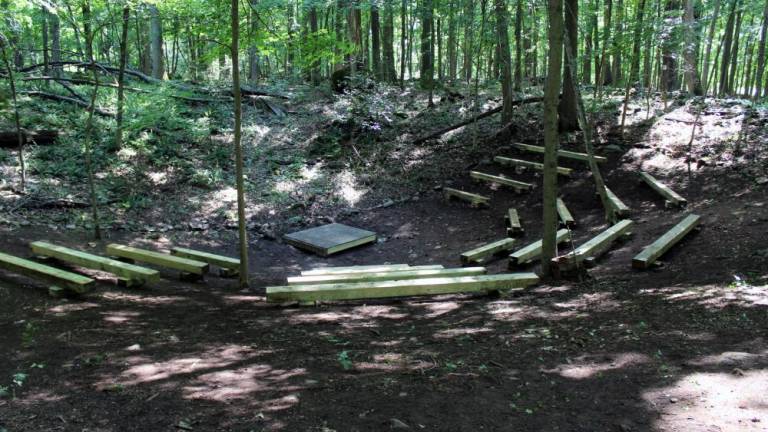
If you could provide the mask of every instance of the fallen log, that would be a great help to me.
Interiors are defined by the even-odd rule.
[[[90,108],[90,104],[86,102],[70,97],[63,96],[39,91],[23,91],[18,93],[23,95],[38,97],[44,99],[62,102],[65,102],[79,106],[87,109]],[[93,111],[97,114],[104,117],[114,118],[115,114],[109,111],[104,110],[97,108]]]
[[[476,121],[493,115],[502,111],[503,106],[499,106],[471,118],[450,126],[438,130],[414,140],[414,144],[419,144],[431,139],[438,138],[446,133],[472,123]],[[519,105],[523,104],[541,102],[544,98],[536,96],[537,97],[531,97],[519,99],[512,102],[513,105]]]
[[[39,145],[50,145],[56,140],[59,135],[59,131],[55,130],[43,130],[31,131],[22,129],[22,133],[24,137],[24,142],[28,143],[33,142]],[[0,131],[0,148],[18,148],[18,137],[16,131]]]

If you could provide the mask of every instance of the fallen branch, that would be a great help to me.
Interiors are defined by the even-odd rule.
[[[88,103],[74,98],[38,91],[23,91],[18,93],[26,95],[32,96],[44,99],[62,102],[66,102],[72,104],[85,108],[89,108],[91,106]],[[109,111],[104,110],[97,108],[95,108],[94,112],[99,115],[105,117],[114,118],[115,114]]]
[[[456,124],[446,127],[414,140],[414,144],[419,144],[431,139],[438,138],[446,133],[472,123],[476,121],[493,115],[502,111],[503,106],[499,106]],[[541,102],[544,98],[536,96],[537,97],[531,97],[515,100],[511,103],[514,105],[519,105],[523,104]]]

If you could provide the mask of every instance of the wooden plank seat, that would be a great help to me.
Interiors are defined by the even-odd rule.
[[[85,276],[70,272],[29,260],[0,252],[0,268],[4,269],[10,272],[19,274],[44,281],[53,284],[50,289],[51,294],[57,294],[61,288],[79,294],[83,294],[92,290],[95,284],[94,280]]]
[[[200,277],[207,273],[209,269],[209,264],[204,262],[143,249],[117,244],[109,244],[106,248],[107,254],[117,257],[145,263],[180,271],[184,279],[190,279],[190,275],[194,275]]]
[[[52,258],[81,267],[103,271],[116,275],[120,281],[128,286],[140,286],[146,283],[159,280],[159,272],[155,270],[88,253],[42,241],[30,242],[30,246],[34,254],[43,257]]]
[[[564,150],[558,150],[557,153],[559,158],[564,158],[585,161],[589,160],[588,154],[575,152]],[[544,154],[544,147],[520,143],[516,143],[512,145],[521,150],[542,154]],[[594,158],[597,163],[603,163],[607,162],[607,158],[603,156],[594,155]]]
[[[423,279],[403,280],[392,280],[376,282],[306,285],[274,286],[266,288],[267,302],[293,302],[308,303],[318,301],[369,299],[399,297],[476,292],[492,292],[512,290],[519,290],[538,282],[538,276],[533,273],[514,273],[507,274],[452,277],[440,277]]]
[[[539,240],[512,253],[509,258],[509,268],[511,269],[534,261],[540,259],[542,251],[542,240]],[[570,240],[571,236],[570,230],[566,229],[557,230],[556,237],[557,244]]]
[[[511,238],[505,238],[481,246],[466,252],[462,253],[460,257],[462,264],[480,263],[486,260],[490,257],[499,253],[510,250],[515,245],[515,240]]]
[[[531,168],[543,172],[544,168],[543,163],[535,162],[501,156],[497,156],[493,158],[495,162],[501,165],[508,166],[522,167]],[[559,175],[567,176],[571,176],[573,171],[572,169],[563,167],[557,167],[556,170]]]
[[[494,183],[509,187],[513,189],[518,193],[526,192],[533,189],[533,184],[518,181],[501,176],[484,173],[476,171],[470,171],[470,177],[477,181],[483,181],[491,183]]]
[[[630,212],[630,208],[622,201],[607,187],[605,187],[605,191],[612,210],[614,214],[620,218],[624,218],[629,216]]]
[[[687,200],[659,181],[651,175],[645,172],[640,172],[641,179],[664,198],[665,198],[665,206],[674,206],[681,207],[687,205]]]
[[[473,207],[487,206],[491,198],[480,195],[448,187],[443,187],[443,193],[446,199],[454,198],[469,202]]]
[[[652,266],[654,262],[682,239],[699,224],[701,217],[698,215],[690,214],[647,247],[632,259],[632,268],[642,269],[646,269]]]
[[[505,222],[507,226],[507,236],[512,237],[524,234],[524,230],[521,223],[517,210],[513,208],[509,208],[508,213],[505,217]]]
[[[628,234],[630,229],[633,225],[633,221],[625,219],[613,225],[599,234],[567,254],[552,259],[552,261],[560,271],[568,271],[573,269],[586,260],[593,260],[608,250],[613,242],[620,237]]]
[[[431,265],[411,266],[407,264],[386,264],[382,265],[367,265],[353,266],[331,267],[318,268],[299,272],[303,276],[336,275],[371,273],[376,273],[400,271],[442,269],[443,265]]]
[[[560,220],[562,225],[567,227],[571,227],[575,225],[575,221],[571,213],[561,198],[557,198],[556,203],[556,209]]]
[[[371,272],[364,272],[352,274],[333,274],[302,276],[288,277],[287,280],[288,285],[305,285],[339,283],[350,283],[369,282],[391,280],[398,280],[421,279],[439,277],[445,277],[468,276],[485,274],[487,270],[483,267],[465,267],[467,268],[437,269],[411,269],[399,271]]]
[[[240,263],[239,259],[191,249],[178,247],[173,247],[170,252],[174,256],[185,258],[197,261],[201,261],[220,268],[220,275],[226,277],[233,277],[239,275]]]

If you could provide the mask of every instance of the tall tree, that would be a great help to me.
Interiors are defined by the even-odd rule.
[[[8,40],[4,34],[0,33],[0,49],[9,83],[10,87],[13,104],[14,120],[18,144],[18,156],[20,168],[20,190],[24,192],[26,181],[26,173],[24,157],[24,148],[25,138],[21,128],[20,116],[18,106],[17,94],[14,73],[11,66],[6,49],[8,44]]]
[[[577,70],[571,70],[571,64],[565,61],[563,75],[563,93],[558,106],[559,125],[560,131],[572,131],[578,129],[578,121],[576,109],[576,94],[575,87],[577,85]],[[572,52],[576,53],[578,48],[578,0],[564,0],[564,18],[565,30],[568,34],[567,40],[570,45]]]
[[[661,78],[662,90],[667,93],[679,89],[678,68],[678,62],[676,49],[677,45],[677,36],[678,34],[676,22],[671,19],[662,42],[662,73]],[[681,0],[667,0],[665,8],[668,15],[674,17],[679,17],[681,8]]]
[[[96,65],[93,49],[94,32],[93,27],[90,0],[84,0],[82,4],[82,14],[84,35],[85,39],[86,59],[90,65],[90,68],[92,72],[93,88],[91,95],[88,115],[85,126],[84,153],[85,163],[88,179],[89,192],[91,204],[94,233],[95,240],[101,240],[101,232],[98,206],[98,202],[92,158],[93,149],[94,145],[93,140],[93,121],[98,93],[99,87],[99,70]]]
[[[50,42],[51,62],[53,63],[52,72],[54,77],[61,77],[62,66],[58,64],[61,60],[61,55],[60,22],[56,9],[50,9],[48,15],[47,20],[49,24]]]
[[[432,53],[432,36],[433,14],[433,0],[422,0],[421,9],[421,32],[420,47],[421,53],[420,84],[423,89],[431,90],[433,85],[434,75],[434,61]]]
[[[457,0],[450,0],[449,6],[448,29],[447,54],[448,58],[447,77],[450,82],[456,79],[457,67],[457,32],[455,4]]]
[[[393,0],[384,0],[384,18],[382,28],[382,56],[384,79],[390,82],[395,82],[397,78],[395,66],[394,41],[394,19]]]
[[[716,26],[718,20],[721,0],[714,0],[713,12],[710,20],[705,51],[702,77],[705,87],[708,86],[709,81],[710,61],[711,50],[715,32]]]
[[[244,158],[241,137],[242,100],[240,82],[240,74],[239,67],[235,66],[232,68],[232,90],[234,97],[234,138],[238,216],[239,246],[240,261],[239,280],[240,288],[248,287],[248,245],[246,224],[244,178]],[[231,0],[231,58],[234,65],[239,65],[239,0]]]
[[[733,36],[735,15],[738,2],[738,0],[733,0],[731,9],[728,15],[726,26],[724,32],[723,41],[722,58],[720,66],[719,87],[718,93],[722,96],[729,92],[728,85],[728,68],[731,57],[732,40]]]
[[[768,36],[768,0],[766,0],[763,12],[763,18],[761,30],[760,39],[758,50],[757,69],[755,75],[755,89],[754,98],[756,99],[760,97],[762,89],[763,78],[766,56],[766,39]]]
[[[497,27],[498,47],[498,54],[500,66],[500,77],[503,99],[502,120],[502,124],[506,125],[512,119],[513,111],[513,101],[514,97],[512,85],[512,71],[508,30],[507,7],[505,0],[494,0]]]
[[[689,94],[700,96],[703,93],[698,70],[696,48],[698,45],[697,41],[699,32],[695,28],[696,24],[694,16],[694,7],[693,0],[685,0],[684,25],[685,23],[685,38],[683,55],[686,64],[685,71],[685,79]]]
[[[376,0],[371,1],[370,18],[371,42],[371,66],[375,77],[379,79],[383,78],[383,72],[381,66],[381,50],[379,9]]]
[[[544,156],[543,189],[543,224],[542,247],[542,272],[545,277],[551,275],[551,261],[556,255],[557,243],[556,239],[557,223],[556,205],[557,191],[557,152],[559,145],[558,122],[558,98],[561,82],[563,39],[563,7],[562,0],[548,0],[548,13],[549,21],[548,34],[549,52],[543,104],[544,108],[543,122],[545,151]]]
[[[522,43],[523,43],[522,30],[523,0],[516,0],[515,27],[515,42],[516,52],[514,80],[514,91],[521,91],[522,87],[522,72],[523,68]]]
[[[116,120],[115,143],[115,149],[118,150],[122,148],[123,136],[124,97],[124,80],[127,61],[127,53],[128,31],[130,16],[130,8],[126,3],[122,11],[122,20],[120,46],[118,81],[117,104]]]

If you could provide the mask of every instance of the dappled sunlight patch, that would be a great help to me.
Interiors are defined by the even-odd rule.
[[[620,353],[616,354],[586,355],[578,357],[565,364],[562,364],[552,369],[548,369],[542,370],[546,373],[550,373],[559,375],[565,378],[577,380],[587,379],[603,372],[626,368],[650,362],[650,358],[644,354],[634,353]]]
[[[113,301],[134,303],[142,305],[169,305],[188,301],[188,299],[184,297],[176,296],[142,295],[124,292],[111,291],[101,293],[101,297],[106,300]]]
[[[433,337],[441,339],[453,338],[461,336],[482,334],[486,333],[493,332],[493,329],[488,327],[469,327],[467,328],[456,328],[441,330],[435,333]]]
[[[249,303],[255,303],[260,304],[266,301],[266,296],[248,295],[226,295],[221,297],[224,303],[229,306],[238,304]]]
[[[754,367],[758,365],[764,365],[768,366],[768,350],[764,350],[758,353],[742,352],[731,351],[729,352],[723,352],[718,354],[708,355],[688,362],[688,364],[696,366],[707,367],[717,366],[722,367],[735,367],[737,366],[741,368]],[[768,392],[768,382],[766,384],[766,391]],[[768,393],[766,393],[766,397],[768,398]]]
[[[709,284],[690,287],[675,286],[640,290],[640,295],[647,295],[660,296],[671,302],[694,302],[699,305],[712,309],[720,309],[730,306],[748,307],[763,306],[768,306],[768,285],[755,286],[743,281],[741,282],[733,282],[727,285],[723,284]]]
[[[100,307],[101,305],[95,303],[85,302],[80,302],[78,303],[70,303],[54,306],[48,309],[48,312],[56,315],[57,316],[63,316],[69,313],[82,311],[94,308]]]
[[[622,307],[626,302],[618,301],[614,292],[596,292],[594,293],[585,293],[581,294],[576,297],[563,302],[558,302],[552,303],[553,307],[569,310],[599,312],[604,312],[616,310]]]
[[[426,318],[433,318],[451,313],[458,310],[463,306],[460,303],[452,301],[448,301],[446,302],[414,303],[416,302],[409,303],[409,306],[413,306],[422,308],[426,311],[423,316]]]
[[[507,322],[519,322],[531,319],[539,319],[556,320],[574,318],[583,318],[588,316],[588,314],[580,313],[576,310],[557,311],[529,305],[525,305],[518,301],[498,301],[489,303],[486,307],[487,313],[491,315],[493,320]]]
[[[407,313],[401,312],[397,307],[382,305],[366,305],[352,308],[350,311],[335,311],[325,310],[317,312],[295,312],[291,311],[288,320],[290,324],[294,324],[327,323],[341,323],[348,324],[352,322],[370,321],[376,319],[383,319],[396,320],[408,317]]]
[[[405,354],[388,352],[390,353],[374,354],[371,357],[371,361],[358,361],[354,362],[354,369],[359,371],[368,372],[393,372],[416,371],[422,371],[426,369],[430,369],[435,367],[435,362],[418,359]]]
[[[61,401],[65,399],[65,396],[53,393],[49,391],[32,391],[28,392],[24,391],[18,391],[13,402],[14,404],[23,405],[34,405],[44,403],[52,403]]]
[[[652,389],[644,392],[642,396],[653,409],[659,414],[655,423],[656,430],[717,431],[727,432],[732,431],[764,431],[768,422],[768,371],[761,369],[748,371],[735,370],[726,372],[706,373],[695,373],[685,376],[670,386]]]
[[[235,369],[211,372],[198,376],[193,384],[184,387],[184,397],[188,399],[204,399],[222,402],[227,400],[242,399],[250,397],[255,393],[270,391],[285,391],[294,392],[301,389],[301,387],[286,383],[292,378],[304,375],[306,371],[300,368],[288,370],[274,369],[270,365],[257,364]],[[298,402],[298,396],[294,394],[282,397],[289,405],[277,404],[284,409]]]
[[[360,186],[354,173],[349,170],[344,170],[334,177],[335,189],[335,193],[345,201],[349,206],[355,206],[368,191],[368,189]]]
[[[118,324],[124,324],[133,321],[143,314],[139,312],[127,311],[110,311],[108,312],[102,312],[103,320],[109,323]]]
[[[130,367],[120,374],[120,382],[124,385],[133,385],[164,380],[180,375],[192,374],[196,372],[205,371],[216,368],[225,368],[235,363],[240,362],[262,355],[268,354],[273,351],[258,351],[249,347],[234,345],[226,345],[219,347],[213,348],[198,355],[191,355],[187,357],[182,357],[160,362],[149,362],[129,363]],[[141,360],[142,356],[136,356],[135,360]]]

